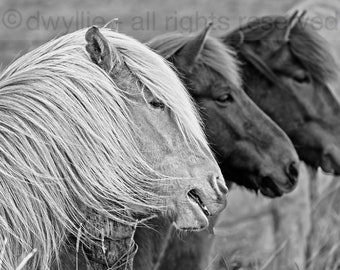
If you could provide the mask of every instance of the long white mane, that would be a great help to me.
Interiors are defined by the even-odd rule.
[[[48,269],[53,255],[57,253],[66,234],[71,233],[76,234],[80,223],[84,221],[84,210],[90,208],[114,220],[126,222],[123,211],[139,205],[145,211],[159,207],[157,196],[153,193],[156,180],[160,178],[159,174],[153,170],[138,149],[135,137],[134,123],[129,114],[125,89],[120,89],[108,75],[90,60],[85,50],[85,29],[72,33],[51,41],[20,58],[7,68],[0,78],[0,240],[0,250],[4,250],[2,265],[5,269],[12,269],[35,247],[38,251],[29,264],[29,269]],[[102,33],[121,54],[127,66],[140,82],[171,109],[174,119],[188,141],[208,151],[208,147],[191,100],[176,75],[160,57],[135,40],[124,35],[105,29],[101,29]]]

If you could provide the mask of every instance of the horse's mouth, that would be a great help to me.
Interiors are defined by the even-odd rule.
[[[195,189],[193,189],[189,191],[188,194],[189,199],[198,205],[201,210],[204,214],[206,217],[211,216],[211,214],[207,207],[205,205]]]
[[[280,197],[284,194],[281,192],[273,191],[273,190],[267,187],[262,187],[264,188],[260,188],[260,190],[261,194],[267,197],[272,198]]]

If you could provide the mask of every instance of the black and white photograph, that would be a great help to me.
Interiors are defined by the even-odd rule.
[[[0,0],[0,270],[340,270],[340,0],[44,0]]]

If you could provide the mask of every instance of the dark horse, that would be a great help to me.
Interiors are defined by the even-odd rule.
[[[314,200],[317,195],[314,169],[320,167],[327,173],[340,174],[340,140],[338,135],[340,130],[340,106],[332,90],[333,80],[337,81],[338,69],[331,55],[331,48],[303,18],[305,12],[295,13],[290,16],[268,16],[260,18],[237,29],[226,35],[222,36],[222,41],[227,45],[231,45],[237,53],[238,59],[242,62],[244,87],[247,93],[289,136],[295,145],[301,159],[313,168],[309,171],[305,180],[309,181],[309,189],[305,186],[300,189],[299,197],[284,198],[269,205],[275,213],[272,217],[275,221],[275,225],[262,229],[263,234],[272,230],[277,250],[282,243],[286,242],[285,248],[275,257],[276,269],[296,269],[294,263],[298,261],[299,267],[303,267],[310,257],[310,241],[316,237],[315,231],[309,229],[308,221],[312,219],[312,227],[317,226],[313,220],[314,214],[302,220],[309,207],[302,202],[309,196]],[[246,253],[247,247],[239,245],[235,237],[235,243],[229,242],[225,249],[230,256],[234,250],[238,250],[238,254]],[[243,209],[253,209],[244,211],[243,215],[252,214],[260,209],[260,205],[256,208],[253,202],[242,197]],[[266,260],[260,255],[263,250],[257,250],[259,255],[253,259],[248,259],[252,262]],[[259,221],[254,220],[248,223],[252,227],[258,226]],[[292,204],[292,200],[299,204],[299,212],[294,211],[297,207]],[[252,239],[253,246],[264,246]],[[223,243],[217,240],[216,246]],[[224,250],[223,245],[219,247]]]
[[[206,133],[210,144],[216,154],[221,167],[228,180],[256,191],[258,190],[265,195],[271,197],[279,196],[290,191],[295,187],[298,175],[298,159],[290,141],[280,128],[251,101],[242,89],[238,66],[233,52],[216,39],[207,35],[212,25],[208,25],[202,32],[194,35],[185,35],[177,33],[169,33],[149,41],[148,46],[173,63],[180,74],[189,92],[198,106],[202,116]]]
[[[298,174],[298,159],[291,143],[287,137],[249,98],[242,89],[234,54],[217,39],[207,36],[210,26],[200,33],[192,35],[186,35],[174,33],[158,37],[148,43],[150,47],[172,62],[181,74],[187,88],[198,105],[204,121],[204,127],[210,143],[217,156],[221,168],[226,178],[255,191],[259,190],[262,194],[272,197],[280,196],[290,191],[296,186]],[[135,239],[140,248],[136,256],[134,269],[155,269],[159,267],[166,269],[204,269],[200,264],[211,242],[206,232],[195,234],[189,234],[184,243],[177,237],[172,235],[171,224],[159,219],[151,224],[152,229],[142,228],[137,229]],[[183,254],[190,256],[189,260],[180,260]],[[166,253],[165,263],[160,265],[161,259]]]
[[[337,68],[324,41],[307,25],[300,22],[299,18],[295,15],[289,18],[278,16],[265,17],[259,20],[246,25],[221,38],[226,45],[230,45],[237,51],[237,56],[242,64],[244,87],[248,95],[271,117],[285,130],[292,140],[301,158],[309,164],[315,167],[321,166],[324,171],[339,174],[339,142],[337,135],[339,131],[340,107],[328,85],[328,84],[336,75]],[[208,237],[197,234],[191,234],[182,241],[177,238],[173,239],[164,251],[163,258],[158,259],[159,269],[205,269],[205,265]],[[221,167],[224,174],[228,177],[227,171],[224,166],[229,164],[222,162]],[[198,82],[207,77],[196,73]],[[176,59],[171,59],[177,67]],[[191,85],[198,84],[191,81]]]
[[[291,17],[275,16],[266,16],[242,26],[221,38],[225,45],[230,46],[237,52],[237,57],[242,63],[242,71],[244,83],[244,89],[254,102],[276,122],[287,134],[294,144],[301,159],[314,168],[321,167],[324,171],[329,173],[340,174],[340,139],[339,135],[340,129],[340,107],[333,93],[328,85],[337,75],[338,69],[330,53],[330,49],[325,42],[312,28],[309,24],[301,21],[301,17],[294,13]]]

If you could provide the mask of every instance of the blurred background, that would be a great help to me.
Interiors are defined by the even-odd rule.
[[[214,22],[214,33],[225,32],[251,20],[258,16],[272,14],[281,14],[302,0],[186,0],[167,1],[145,0],[65,0],[53,1],[49,0],[0,0],[0,61],[2,67],[6,66],[16,57],[57,36],[82,28],[90,26],[94,24],[100,26],[114,18],[118,19],[117,24],[120,32],[130,35],[142,41],[146,41],[158,34],[170,31],[190,32],[200,30],[209,20]]]

